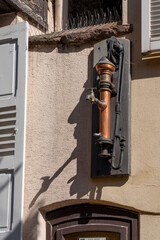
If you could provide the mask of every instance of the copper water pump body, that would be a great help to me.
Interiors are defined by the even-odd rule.
[[[111,96],[112,88],[111,77],[113,73],[115,70],[115,65],[106,58],[104,59],[99,61],[96,66],[96,70],[97,70],[100,76],[100,90],[99,88],[100,94],[100,101],[105,103],[106,107],[103,107],[99,106],[100,111],[99,124],[99,128],[101,135],[101,137],[106,139],[110,139],[110,110]]]

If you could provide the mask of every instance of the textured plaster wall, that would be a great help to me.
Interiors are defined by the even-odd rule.
[[[28,89],[27,131],[26,156],[25,185],[25,217],[24,232],[29,232],[31,239],[36,239],[38,233],[33,228],[33,232],[29,230],[37,220],[37,208],[47,204],[65,199],[87,197],[90,188],[89,184],[90,180],[89,171],[89,148],[90,110],[88,102],[84,99],[86,94],[85,89],[90,86],[88,78],[91,70],[91,66],[87,65],[91,63],[90,47],[85,45],[83,48],[59,49],[45,46],[39,49],[34,49],[29,52],[29,66]]]
[[[146,215],[141,215],[140,218],[140,240],[151,240],[149,239],[159,240],[160,232],[160,216]]]
[[[90,178],[90,118],[91,120],[90,104],[85,100],[86,90],[90,85],[92,62],[92,47],[90,46],[64,48],[45,47],[31,49],[29,53],[28,103],[27,118],[26,168],[25,173],[25,199],[24,234],[29,232],[30,239],[37,239],[41,227],[37,209],[42,206],[55,202],[72,198],[87,198],[101,200],[139,210],[154,213],[160,213],[160,206],[158,202],[160,195],[160,167],[159,160],[160,150],[159,146],[160,138],[160,123],[159,118],[160,114],[159,101],[159,96],[160,82],[158,77],[138,79],[132,80],[131,110],[131,168],[132,172],[129,179],[124,178],[102,179],[97,180]],[[150,70],[152,66],[150,61]]]
[[[87,198],[106,201],[106,203],[137,210],[140,214],[140,240],[159,239],[160,231],[160,206],[159,202],[160,196],[160,150],[159,146],[160,140],[160,110],[159,106],[160,96],[160,58],[147,60],[142,60],[140,45],[140,0],[133,1],[129,0],[127,4],[129,8],[128,19],[129,23],[133,23],[134,29],[133,33],[126,37],[132,41],[132,57],[131,61],[132,71],[131,96],[131,175],[128,179],[124,178],[100,179],[90,179],[90,157],[91,105],[85,100],[86,90],[90,85],[92,66],[92,45],[85,45],[78,47],[65,47],[43,46],[30,49],[29,54],[28,101],[27,112],[27,132],[26,155],[24,211],[24,239],[45,239],[45,226],[44,221],[38,212],[38,208],[51,203],[68,199]]]

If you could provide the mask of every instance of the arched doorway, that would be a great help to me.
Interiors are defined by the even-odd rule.
[[[135,212],[121,208],[113,207],[97,203],[93,201],[91,202],[83,200],[76,200],[73,202],[67,201],[57,205],[57,209],[55,204],[53,208],[52,207],[53,205],[47,208],[42,208],[41,210],[45,216],[47,223],[47,239],[62,240],[138,240],[138,214]]]

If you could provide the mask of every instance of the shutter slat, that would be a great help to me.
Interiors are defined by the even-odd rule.
[[[160,19],[158,19],[156,20],[151,22],[151,29],[155,26],[160,26]]]
[[[9,119],[6,118],[4,119],[0,119],[0,126],[1,126],[6,123],[10,124],[8,123],[10,122],[15,122],[16,120],[16,118],[7,118]]]
[[[8,125],[0,126],[0,133],[1,135],[1,130],[6,130],[7,132],[7,129],[12,129],[10,128],[15,129],[16,125],[14,124],[9,125],[11,124]],[[3,124],[4,124],[4,123],[3,122]]]
[[[152,26],[152,31],[153,31],[160,28],[160,24],[159,24]]]
[[[0,152],[0,157],[4,157],[5,155],[5,157],[9,156],[13,156],[14,155],[14,151],[13,150],[9,150],[5,152]]]
[[[0,115],[0,119],[11,118],[15,118],[16,116],[16,114],[14,113],[10,113],[8,114],[9,113]]]
[[[14,134],[15,132],[15,128],[13,128],[7,127],[9,128],[1,129],[0,130],[0,135],[7,134]]]
[[[151,0],[151,4],[158,3],[160,2],[159,0]]]
[[[158,33],[156,34],[152,34],[152,37],[154,37],[153,40],[151,37],[152,41],[153,41],[155,37],[158,37],[160,36],[160,32],[158,35]],[[155,40],[157,40],[156,38]]]
[[[15,145],[16,144],[12,143],[7,144],[9,143],[5,144],[1,144],[0,147],[0,152],[6,151],[6,149],[10,150],[14,150],[15,146]]]
[[[15,139],[13,140],[2,140],[4,141],[0,140],[0,145],[3,144],[1,145],[6,144],[7,141],[7,144],[11,144],[15,143]]]
[[[7,157],[7,152],[13,152],[14,154],[14,148],[9,148],[7,149],[0,149],[0,154],[6,153],[5,154]],[[13,154],[12,153],[12,155],[13,155]]]
[[[160,33],[160,28],[156,29],[155,29],[150,32],[153,34],[155,34]]]
[[[160,2],[156,4],[151,4],[151,11],[156,10],[158,10],[159,5],[160,7]]]
[[[1,137],[0,135],[0,144],[2,142],[6,142],[6,141],[10,142],[11,141],[15,141],[15,136],[11,135],[11,136],[6,135]]]
[[[156,37],[160,36],[160,33],[158,32],[156,33],[152,33],[152,37]]]
[[[154,12],[156,11],[152,12],[151,13],[151,19],[159,18],[160,16],[160,11]]]
[[[1,122],[0,120],[0,130],[2,127],[9,126],[13,126],[14,125],[15,127],[16,121],[17,120],[13,120],[11,121],[7,121],[3,122],[5,121]]]
[[[160,4],[160,1],[156,1],[158,2],[151,2],[151,7],[152,7],[156,6]]]

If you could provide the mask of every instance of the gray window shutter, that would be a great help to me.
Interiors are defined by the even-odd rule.
[[[22,229],[23,198],[24,161],[25,153],[25,123],[26,101],[26,91],[27,69],[27,59],[28,39],[27,30],[28,26],[26,22],[2,28],[0,28],[0,239],[7,240],[17,240],[21,239]]]
[[[160,0],[141,0],[141,24],[142,34],[141,41],[142,49],[142,53],[145,53],[160,50]]]

